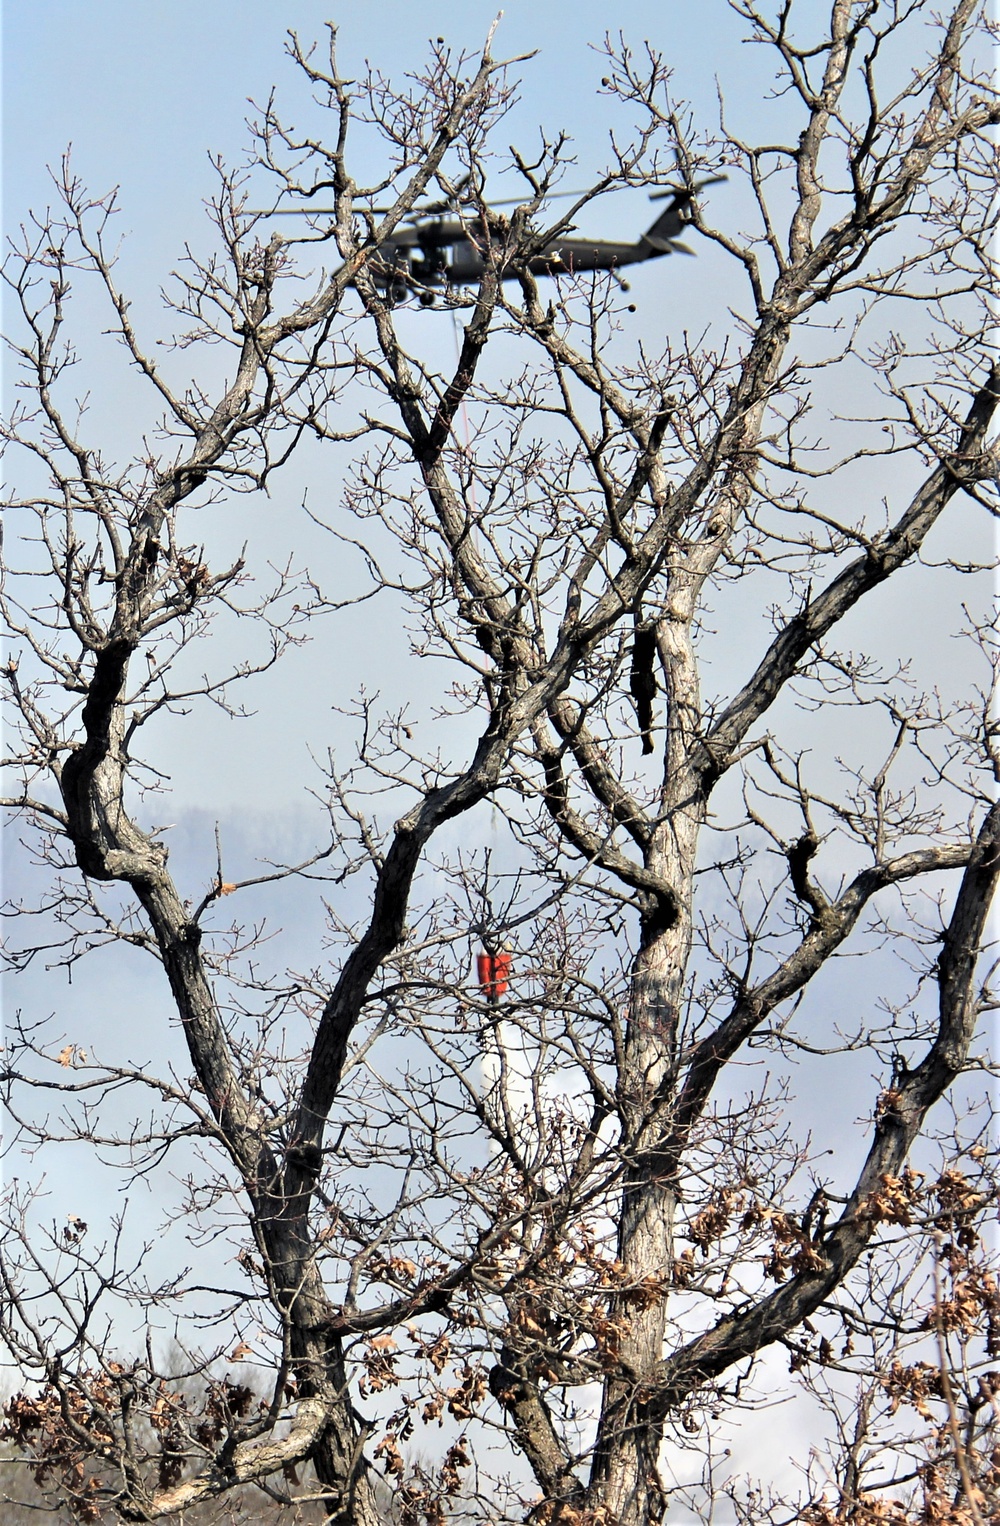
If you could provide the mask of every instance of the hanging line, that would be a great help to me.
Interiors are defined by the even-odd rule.
[[[471,448],[471,433],[464,388],[460,408],[464,441],[460,443],[468,469],[469,479],[468,498],[474,517],[477,513],[474,473],[472,469]],[[460,335],[461,327],[458,309],[452,308],[451,313],[456,355],[456,371],[461,358],[461,340]]]

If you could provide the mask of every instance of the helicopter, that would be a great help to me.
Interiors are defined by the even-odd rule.
[[[368,268],[376,286],[394,306],[416,295],[421,306],[432,307],[442,291],[478,283],[485,267],[483,248],[489,237],[482,218],[459,219],[447,204],[434,203],[410,214],[410,219],[379,247]],[[691,207],[696,195],[708,186],[724,181],[726,176],[713,176],[689,186],[672,186],[651,194],[650,200],[669,199],[667,206],[635,244],[573,237],[558,237],[527,262],[526,268],[532,275],[553,276],[608,270],[624,292],[630,288],[619,272],[622,267],[675,253],[694,254],[677,236],[692,221]],[[253,215],[333,215],[325,208],[293,208]],[[517,279],[517,270],[504,270],[502,280]]]

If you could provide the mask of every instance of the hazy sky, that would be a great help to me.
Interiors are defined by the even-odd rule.
[[[5,170],[8,221],[38,199],[44,163],[56,161],[71,141],[77,170],[93,188],[121,184],[127,222],[143,242],[160,239],[162,258],[169,263],[196,222],[199,199],[212,191],[209,149],[237,162],[246,146],[247,97],[261,101],[276,84],[292,115],[303,100],[295,70],[282,51],[289,28],[306,41],[324,37],[324,23],[337,13],[315,0],[255,0],[157,3],[153,0],[38,0],[30,5],[8,5],[4,17],[7,62]],[[504,10],[493,51],[504,58],[537,49],[538,56],[524,67],[524,107],[516,119],[526,146],[538,121],[552,131],[567,128],[578,145],[580,172],[586,181],[606,154],[607,122],[593,108],[602,65],[590,45],[600,43],[610,17],[639,46],[649,36],[667,53],[690,92],[710,93],[714,71],[732,64],[741,28],[728,21],[720,0],[692,6],[684,0],[625,0],[611,9],[593,0],[571,7],[514,0]],[[341,68],[350,76],[359,73],[366,59],[395,78],[424,61],[428,38],[442,36],[457,49],[479,49],[497,10],[491,0],[431,0],[426,4],[353,0],[340,19]]]
[[[321,37],[330,11],[315,0],[169,0],[35,0],[5,8],[5,217],[9,231],[50,196],[45,170],[72,143],[75,172],[96,192],[121,185],[122,278],[151,337],[168,334],[170,319],[158,316],[158,293],[189,242],[209,247],[202,201],[216,189],[209,150],[237,164],[247,150],[247,97],[263,100],[274,85],[291,121],[305,108],[301,76],[282,51],[287,28],[306,41]],[[158,761],[174,778],[173,794],[153,811],[153,820],[176,822],[173,864],[199,896],[214,869],[214,821],[221,820],[231,877],[253,874],[259,858],[307,851],[316,817],[306,790],[321,783],[314,759],[346,738],[336,707],[348,704],[362,681],[388,705],[433,694],[442,674],[440,664],[406,661],[407,636],[384,599],[330,620],[314,642],[254,685],[248,696],[260,719],[240,724],[207,707],[154,733]],[[522,102],[503,137],[529,147],[539,121],[550,132],[566,129],[576,141],[580,184],[599,172],[607,156],[607,103],[594,95],[604,68],[596,52],[610,15],[608,5],[586,0],[573,7],[510,0],[493,51],[503,57],[538,49],[538,57],[522,65]],[[721,0],[625,0],[614,7],[614,22],[638,50],[647,37],[672,60],[677,94],[691,98],[703,120],[715,115],[715,72],[725,79],[731,120],[760,123],[787,108],[765,101],[769,75],[761,49],[740,42],[747,28]],[[308,489],[310,508],[336,519],[346,455],[323,451],[292,466],[268,502],[233,499],[210,511],[189,511],[187,534],[207,540],[217,566],[248,537],[275,559],[293,553],[346,592],[362,573],[301,515],[301,495]],[[479,49],[495,12],[493,0],[431,0],[425,4],[357,0],[343,11],[340,63],[349,76],[362,72],[366,58],[396,79],[427,58],[427,39],[443,35],[455,48]],[[696,259],[671,259],[635,269],[635,336],[654,339],[720,313],[718,257],[702,242]],[[946,691],[966,660],[957,642],[925,641],[923,599],[934,574],[913,568],[894,593],[859,617],[871,635],[883,620],[899,626],[896,648],[913,656]],[[79,387],[91,389],[91,418],[115,455],[139,450],[136,373],[89,363],[84,353]],[[735,641],[712,653],[705,689],[740,680],[768,637],[768,610],[748,605]],[[643,192],[634,190],[588,210],[588,227],[608,237],[639,233],[653,215]],[[443,364],[455,350],[451,318],[441,310],[402,316],[422,343],[437,347]],[[899,507],[898,467],[871,468],[863,486],[873,499],[884,489]],[[109,1011],[119,1004],[99,999],[113,959],[116,980],[124,979],[121,950],[94,963],[94,1004]],[[318,929],[301,905],[290,923],[303,951]],[[143,1003],[156,999],[146,962],[129,955]],[[7,999],[46,1000],[42,969]],[[734,183],[712,191],[724,222],[741,193]],[[730,584],[726,593],[728,627],[747,590]],[[840,712],[831,713],[829,735],[842,747]],[[246,895],[251,916],[269,891]],[[813,0],[799,14],[818,17],[825,8]],[[231,653],[244,628],[222,642]],[[967,514],[957,503],[950,524]],[[486,815],[472,830],[490,831]]]
[[[133,316],[151,346],[170,333],[170,316],[161,316],[159,293],[189,243],[203,253],[211,243],[202,203],[217,188],[209,152],[238,165],[248,149],[248,97],[262,102],[273,86],[293,123],[307,107],[302,78],[283,51],[288,28],[306,42],[323,38],[327,1],[194,0],[37,0],[5,7],[5,217],[8,230],[51,198],[46,172],[71,143],[74,171],[95,194],[120,185],[121,283],[134,301]],[[716,75],[724,81],[731,125],[773,123],[787,107],[767,98],[771,65],[762,49],[742,42],[748,27],[720,0],[624,0],[613,8],[588,0],[572,7],[512,0],[503,13],[493,51],[503,57],[536,51],[538,56],[520,66],[522,102],[503,129],[502,141],[533,149],[538,127],[571,134],[579,164],[566,183],[586,184],[606,164],[609,126],[625,127],[625,117],[609,118],[608,100],[595,96],[604,67],[597,51],[610,19],[639,52],[648,38],[672,62],[677,96],[691,101],[700,120],[710,125],[716,115]],[[293,655],[276,675],[255,685],[253,703],[270,714],[268,727],[239,727],[240,768],[220,776],[219,750],[233,747],[233,724],[206,710],[199,719],[199,748],[174,728],[157,740],[175,776],[175,804],[270,809],[292,761],[302,784],[315,780],[305,747],[326,748],[329,706],[349,700],[351,658],[364,652],[368,682],[394,703],[425,678],[405,669],[405,639],[378,602],[328,629],[338,655],[334,665],[317,664],[315,647]],[[327,450],[320,464],[306,453],[278,480],[270,503],[240,501],[188,516],[191,534],[207,539],[217,562],[248,538],[319,568],[326,562],[342,596],[362,577],[361,565],[330,555],[329,541],[312,530],[298,508],[306,490],[313,511],[335,516],[346,455]],[[494,0],[431,0],[425,4],[355,0],[340,19],[340,65],[348,77],[361,73],[366,59],[396,79],[425,61],[428,38],[443,36],[457,49],[479,49],[496,12]],[[633,336],[658,345],[662,333],[727,320],[723,298],[733,292],[731,263],[702,241],[696,259],[677,258],[635,269]],[[81,387],[90,390],[89,420],[112,456],[135,452],[154,399],[132,373],[93,362],[84,351]],[[638,189],[588,208],[580,225],[603,237],[637,237],[656,213]],[[455,349],[451,319],[438,312],[413,315],[414,333],[445,364]],[[711,208],[732,226],[743,191],[733,183],[713,191]],[[919,600],[909,599],[893,618],[913,620],[913,645],[920,648]],[[364,133],[357,134],[358,173],[377,173]],[[825,7],[809,0],[798,14],[818,18]],[[369,670],[376,652],[385,657],[377,678]],[[75,314],[103,325],[78,302]]]
[[[35,0],[5,8],[5,216],[9,231],[50,196],[45,170],[72,143],[75,172],[96,192],[121,185],[122,279],[151,338],[169,333],[170,318],[158,315],[158,293],[189,242],[209,247],[202,201],[216,188],[208,151],[237,164],[247,149],[247,97],[263,100],[274,85],[291,121],[305,108],[301,77],[282,51],[288,27],[307,41],[321,36],[329,11],[314,0],[169,0]],[[441,677],[440,664],[406,661],[406,633],[384,599],[329,621],[316,641],[252,687],[248,701],[261,712],[258,722],[236,723],[207,707],[154,733],[158,761],[175,777],[174,793],[153,818],[177,822],[175,865],[189,865],[196,891],[212,873],[213,822],[222,818],[236,878],[252,872],[257,856],[280,853],[282,831],[290,830],[289,857],[309,843],[307,787],[320,783],[314,760],[346,735],[334,706],[348,704],[361,681],[391,704],[433,692]],[[498,31],[495,52],[503,57],[538,49],[538,56],[522,66],[522,102],[503,137],[529,147],[539,121],[576,139],[581,184],[600,171],[607,153],[607,102],[594,95],[603,70],[596,52],[610,13],[606,4],[550,5],[510,0]],[[740,41],[747,28],[720,0],[625,0],[614,7],[614,22],[639,50],[648,36],[674,63],[677,94],[690,97],[703,119],[715,114],[715,71],[726,80],[731,120],[760,123],[787,108],[765,101],[768,73],[761,50]],[[278,482],[273,500],[255,503],[244,497],[188,514],[188,535],[206,540],[217,566],[249,536],[267,556],[306,560],[344,593],[362,573],[301,515],[300,500],[308,489],[310,508],[336,519],[345,452],[305,456]],[[427,4],[356,2],[343,9],[340,67],[350,76],[363,71],[365,58],[396,78],[425,60],[428,38],[442,36],[457,48],[479,48],[495,12],[493,0],[428,0]],[[655,341],[708,315],[726,322],[716,253],[702,242],[696,259],[671,259],[635,269],[635,337]],[[947,692],[966,659],[958,643],[924,640],[922,602],[933,574],[914,568],[882,603],[876,599],[845,639],[859,640],[889,619],[898,627],[897,649],[912,655]],[[141,447],[136,373],[89,362],[84,352],[79,388],[91,390],[91,419],[114,455],[129,456]],[[768,637],[768,609],[748,607],[736,641],[713,652],[705,688],[740,680]],[[588,228],[614,237],[638,234],[653,215],[643,192],[634,190],[587,210]],[[438,310],[402,318],[445,362],[455,346],[451,318]],[[900,507],[899,467],[869,468],[861,486],[874,502],[884,489]],[[712,191],[722,222],[734,215],[741,191],[734,182]],[[730,617],[747,592],[731,584],[725,594]],[[839,712],[832,713],[830,735],[841,745]],[[947,534],[963,518],[967,507],[956,503]],[[824,9],[814,0],[800,11],[808,19]],[[222,644],[237,651],[242,629]]]
[[[323,46],[324,22],[337,14],[315,0],[276,5],[270,0],[152,3],[129,0],[41,0],[5,10],[5,217],[8,230],[51,198],[45,165],[56,165],[70,144],[74,171],[95,194],[120,186],[121,283],[134,301],[133,315],[150,340],[169,334],[169,319],[160,318],[158,293],[190,242],[203,252],[210,240],[202,204],[217,188],[209,152],[238,165],[248,149],[248,97],[262,102],[275,85],[291,122],[306,108],[302,78],[283,51],[288,29]],[[504,10],[493,51],[503,58],[537,50],[537,57],[517,68],[523,76],[522,101],[503,136],[532,151],[540,122],[550,134],[566,129],[575,141],[578,172],[568,171],[567,184],[586,184],[603,168],[609,151],[606,102],[595,111],[595,94],[603,69],[597,52],[611,13],[595,0],[571,8],[514,0]],[[273,721],[267,731],[242,728],[243,767],[218,790],[219,777],[203,761],[233,742],[222,716],[203,713],[205,751],[181,745],[173,758],[177,803],[273,807],[277,776],[273,740],[279,733],[286,743],[279,766],[286,781],[292,737],[299,738],[303,781],[308,773],[302,693],[316,699],[312,652],[292,656],[278,677],[257,685],[254,702],[267,707]],[[428,39],[443,36],[457,49],[479,50],[497,11],[492,0],[368,3],[347,5],[340,23],[340,64],[349,77],[362,72],[366,60],[397,79],[425,62]],[[739,57],[743,27],[719,0],[697,5],[628,0],[614,8],[613,19],[639,49],[647,36],[670,55],[685,93],[713,111],[714,70],[731,73]],[[328,451],[319,473],[297,465],[276,484],[274,501],[265,506],[242,502],[198,519],[196,533],[213,537],[218,557],[254,532],[318,565],[329,551],[298,511],[307,485],[313,510],[335,510],[340,462]],[[151,402],[131,378],[99,369],[88,374],[91,425],[102,430],[111,453],[132,451],[147,419],[139,410]],[[638,271],[635,285],[642,298],[636,324],[659,331],[668,319],[662,304],[680,302],[690,321],[705,296],[714,253],[703,249],[699,261],[674,259],[668,285],[659,271]],[[374,644],[388,658],[379,685],[390,699],[406,647],[387,625],[383,608],[367,607],[351,623],[348,648],[371,654]],[[599,237],[637,237],[656,215],[643,192],[635,190],[587,212],[586,228]],[[420,314],[421,337],[447,361],[455,343],[450,317]],[[359,174],[378,172],[359,133]]]
[[[304,98],[300,77],[282,51],[287,28],[311,41],[337,13],[327,0],[15,0],[4,8],[4,216],[9,230],[51,198],[45,170],[72,144],[74,170],[96,193],[121,186],[122,269],[141,319],[157,334],[157,292],[189,242],[208,247],[202,203],[216,189],[209,151],[238,164],[247,150],[247,97],[262,101],[275,85],[293,122]],[[293,854],[309,845],[304,788],[319,781],[309,755],[344,734],[331,706],[347,703],[361,679],[393,702],[421,683],[437,683],[437,667],[415,674],[405,662],[405,637],[382,604],[330,625],[325,645],[308,648],[253,690],[265,721],[241,727],[210,710],[163,733],[163,757],[176,776],[176,793],[157,820],[178,821],[173,860],[202,888],[213,872],[214,822],[221,817],[234,878],[252,872],[255,856]],[[523,67],[522,102],[504,139],[530,148],[539,121],[552,133],[566,128],[575,140],[581,185],[599,173],[607,156],[607,119],[595,95],[603,69],[595,52],[610,19],[639,48],[648,37],[675,66],[677,91],[707,116],[715,111],[715,71],[731,81],[733,120],[759,118],[766,109],[760,52],[741,43],[744,27],[720,0],[581,0],[575,5],[508,0],[493,51],[501,57],[539,50]],[[113,1033],[122,1010],[145,1018],[129,1027],[130,1061],[163,1063],[176,1035],[166,1033],[167,1000],[158,969],[133,951],[115,949],[76,974],[73,988],[39,968],[5,995],[30,1010],[56,1011],[69,1038],[92,1046]],[[340,68],[353,76],[369,61],[396,78],[425,59],[428,38],[443,36],[457,48],[479,49],[496,11],[495,0],[356,0],[342,7]],[[222,551],[251,534],[323,564],[331,544],[309,528],[298,507],[307,485],[312,509],[335,513],[339,494],[338,458],[331,453],[318,474],[311,459],[290,471],[270,504],[240,502],[211,511],[197,531]],[[636,272],[637,332],[659,336],[672,325],[697,324],[717,300],[715,254],[702,247],[697,260],[661,262]],[[93,417],[123,455],[138,449],[135,402],[117,372],[93,371]],[[926,658],[945,683],[963,660],[957,649],[926,651],[920,602],[929,575],[914,571],[904,598],[880,612],[908,631],[901,648]],[[643,193],[635,190],[587,212],[587,231],[603,237],[636,237],[654,216]],[[320,906],[311,890],[283,912],[294,936],[288,959],[318,958]],[[768,632],[765,611],[755,611],[737,646],[718,660],[742,673]],[[447,313],[413,315],[425,330],[445,358],[455,341]],[[346,563],[330,577],[354,575]],[[248,916],[262,903],[247,896]],[[8,891],[18,882],[8,863]]]

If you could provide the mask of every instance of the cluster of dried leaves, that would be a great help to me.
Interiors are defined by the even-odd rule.
[[[225,1380],[208,1384],[199,1399],[160,1378],[149,1380],[139,1369],[111,1361],[104,1370],[82,1369],[74,1375],[56,1373],[38,1393],[18,1392],[4,1406],[0,1440],[13,1442],[20,1456],[30,1459],[31,1474],[40,1487],[54,1480],[72,1517],[88,1525],[102,1520],[115,1491],[111,1481],[121,1461],[121,1421],[140,1413],[147,1421],[144,1455],[131,1454],[134,1467],[148,1469],[162,1489],[179,1483],[189,1462],[212,1454],[237,1422],[246,1418],[257,1406],[266,1409],[252,1388]]]
[[[929,1184],[916,1170],[884,1179],[880,1190],[868,1204],[885,1223],[908,1226],[916,1219],[930,1236],[934,1262],[934,1299],[917,1321],[936,1345],[936,1359],[893,1360],[877,1376],[876,1385],[888,1401],[888,1416],[910,1412],[925,1422],[923,1434],[909,1437],[900,1447],[895,1488],[842,1489],[836,1503],[824,1497],[810,1505],[802,1518],[810,1526],[992,1526],[1000,1519],[1000,1371],[985,1365],[1000,1356],[1000,1288],[981,1234],[987,1197],[954,1165]],[[901,1461],[916,1446],[924,1453],[910,1474]],[[833,1360],[828,1341],[821,1360]]]

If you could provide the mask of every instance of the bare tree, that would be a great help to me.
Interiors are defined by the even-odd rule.
[[[205,1292],[185,1270],[151,1283],[113,1225],[104,1242],[78,1218],[40,1239],[30,1196],[10,1195],[2,1268],[4,1339],[25,1383],[7,1408],[6,1433],[80,1519],[158,1520],[253,1483],[279,1501],[314,1497],[329,1522],[375,1522],[384,1475],[403,1523],[467,1516],[597,1526],[658,1522],[674,1495],[700,1517],[724,1488],[745,1520],[909,1521],[932,1494],[958,1523],[996,1511],[995,1479],[979,1458],[997,1389],[985,1345],[997,1298],[974,1228],[995,1197],[976,1023],[991,1000],[978,960],[1000,863],[990,621],[962,604],[975,566],[950,518],[996,512],[998,370],[992,317],[998,104],[984,64],[990,24],[975,0],[955,0],[942,20],[919,3],[764,9],[740,0],[733,10],[772,58],[786,139],[759,145],[691,122],[656,51],[606,43],[602,91],[638,127],[591,189],[551,222],[566,142],[513,158],[525,199],[508,217],[489,205],[490,141],[513,96],[508,65],[438,52],[415,88],[352,84],[293,40],[294,57],[331,116],[329,139],[295,133],[266,105],[250,179],[226,178],[215,211],[222,252],[183,267],[177,357],[160,364],[135,327],[108,250],[114,198],[90,199],[66,168],[61,210],[28,228],[7,262],[23,388],[5,431],[24,483],[7,501],[36,527],[6,565],[9,808],[32,838],[49,888],[8,958],[69,963],[116,939],[154,957],[168,984],[188,1058],[158,1076],[88,1053],[23,1016],[8,1027],[4,1076],[21,1142],[82,1141],[133,1178],[182,1161],[187,1229],[235,1246],[228,1288]],[[427,716],[356,706],[357,760],[326,778],[329,835],[309,861],[230,881],[222,852],[207,888],[177,884],[146,796],[145,723],[185,715],[200,697],[238,710],[233,693],[330,613],[319,576],[280,571],[266,590],[244,560],[217,569],[197,539],[197,506],[263,489],[302,441],[354,458],[335,535],[363,550],[374,588],[409,623],[415,652],[451,665]],[[668,182],[682,189],[696,236],[731,261],[733,305],[701,339],[684,328],[634,341],[614,274],[536,275],[538,257],[596,196]],[[746,1406],[779,1351],[824,1395],[845,1447],[789,1507],[711,1473],[713,1427]],[[449,294],[465,325],[454,372],[419,354],[384,269],[391,233],[429,190],[457,209],[483,259],[478,287]],[[165,411],[156,444],[137,438],[122,465],[86,437],[66,339],[72,285],[97,281],[133,371]],[[331,940],[308,973],[266,972],[267,947],[225,913],[266,879],[274,897],[323,896]],[[964,619],[970,682],[954,697],[920,691],[893,626],[891,593],[921,566],[936,569],[928,637],[943,643]],[[922,1407],[961,1442],[936,1463],[883,1468],[871,1512],[876,1396],[912,1398],[923,1362]],[[131,1299],[147,1322],[197,1309],[181,1382],[149,1339],[130,1354],[100,1311],[115,1296]],[[214,615],[262,622],[264,655],[192,682],[188,648],[213,641]],[[861,1168],[814,1161],[794,1086],[825,1097],[839,1140],[862,1118]],[[352,114],[383,134],[387,168],[379,185],[356,185],[345,149]],[[262,173],[307,231],[259,241]],[[289,295],[314,245],[336,264],[306,300]],[[727,221],[712,221],[695,188],[725,174]],[[253,1350],[269,1377],[263,1393],[223,1370]],[[487,802],[501,825],[492,857],[475,845]],[[935,1125],[932,1110],[957,1082],[956,1119]],[[175,386],[174,371],[204,353],[204,377]],[[705,1464],[702,1489],[680,1477],[689,1454]],[[938,1267],[918,1313],[905,1291]],[[863,986],[837,959],[863,952]],[[705,659],[722,688],[703,695]]]

